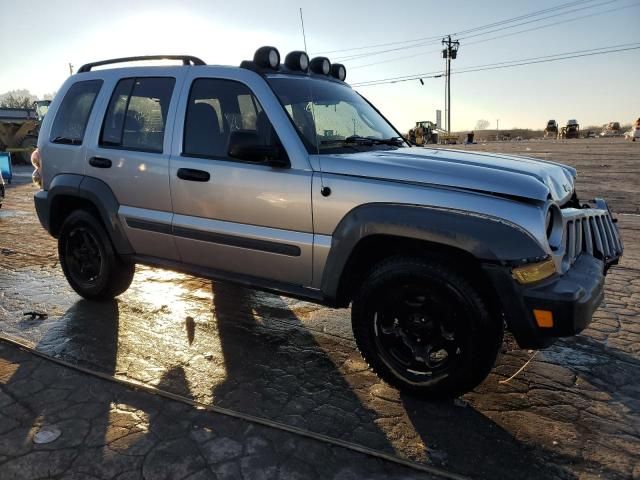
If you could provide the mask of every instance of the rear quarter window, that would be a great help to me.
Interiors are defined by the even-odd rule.
[[[102,80],[89,80],[77,82],[71,86],[65,95],[56,114],[52,127],[49,140],[54,143],[68,144],[73,145],[81,145],[83,140],[88,120],[97,96],[103,83]]]

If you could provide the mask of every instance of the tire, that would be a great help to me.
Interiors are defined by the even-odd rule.
[[[123,261],[116,253],[102,224],[90,212],[83,210],[76,210],[69,215],[62,225],[58,239],[58,250],[61,267],[70,286],[81,296],[90,300],[110,300],[126,291],[131,284],[135,270],[135,264]]]
[[[439,260],[414,257],[393,257],[377,265],[365,280],[352,305],[352,326],[358,348],[369,365],[382,380],[402,391],[429,398],[453,398],[471,390],[481,383],[492,369],[502,344],[503,322],[489,314],[488,304],[475,286],[463,274]]]

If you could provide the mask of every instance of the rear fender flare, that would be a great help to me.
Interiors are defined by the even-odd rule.
[[[55,199],[60,196],[75,197],[88,201],[94,206],[98,212],[107,232],[113,243],[115,250],[122,255],[135,253],[128,240],[122,225],[118,217],[119,203],[110,187],[104,182],[96,178],[73,174],[60,174],[53,178],[47,191],[49,210],[55,203]],[[48,216],[50,220],[52,212],[50,211]]]

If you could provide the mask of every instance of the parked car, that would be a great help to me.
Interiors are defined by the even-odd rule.
[[[69,283],[79,295],[92,300],[111,299],[128,289],[138,263],[176,270],[341,308],[351,307],[351,321],[358,348],[373,370],[385,381],[403,390],[430,397],[455,396],[473,389],[488,375],[501,348],[505,323],[522,348],[543,348],[559,337],[575,335],[585,328],[602,300],[605,274],[621,257],[624,248],[607,202],[599,199],[588,205],[575,192],[576,169],[557,163],[507,155],[411,147],[381,113],[345,83],[346,67],[321,56],[310,60],[304,52],[289,52],[283,64],[275,47],[263,47],[238,67],[209,66],[195,57],[136,57],[85,64],[61,86],[43,123],[38,143],[42,189],[34,197],[40,223],[58,240],[60,264]],[[94,66],[157,58],[180,59],[184,65],[101,69],[94,72]]]

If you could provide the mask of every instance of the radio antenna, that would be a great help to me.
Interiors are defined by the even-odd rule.
[[[316,126],[313,89],[311,82],[309,85],[310,99],[311,112],[314,124],[314,133],[317,156],[318,162],[320,182],[321,184],[321,194],[326,197],[331,194],[331,189],[324,185],[324,179],[317,136],[315,130]],[[306,38],[302,8],[299,8],[303,40],[305,52],[308,52],[307,47]]]
[[[307,52],[307,48],[305,31],[304,24],[302,8],[299,8],[301,25],[303,38],[305,52]]]

